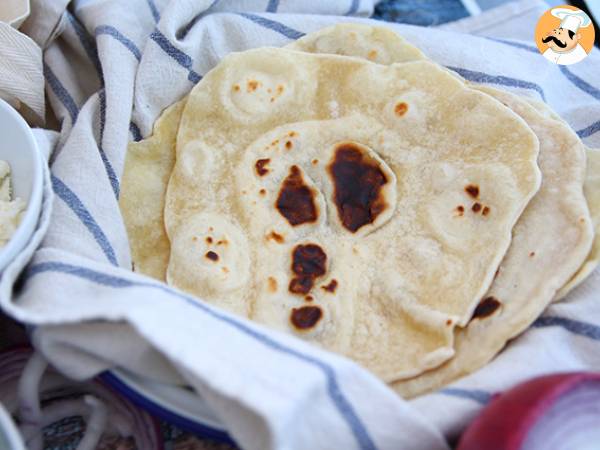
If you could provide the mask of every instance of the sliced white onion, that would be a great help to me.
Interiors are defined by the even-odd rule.
[[[26,446],[31,450],[42,450],[43,444],[43,439],[41,425],[41,411],[39,395],[39,385],[48,364],[41,354],[34,352],[27,362],[24,368],[18,384],[19,410],[19,417],[21,424],[21,431],[25,439]]]
[[[107,422],[107,408],[105,404],[93,396],[86,395],[84,397],[84,401],[91,410],[91,415],[86,424],[85,434],[78,446],[76,450],[94,450],[99,442],[106,428]]]
[[[42,428],[67,417],[81,416],[86,424],[86,431],[76,450],[87,450],[96,448],[101,437],[132,437],[138,449],[150,450],[162,448],[162,440],[157,422],[150,416],[137,408],[98,381],[78,382],[67,379],[51,368],[45,369],[45,361],[39,356],[32,357],[32,349],[19,347],[0,353],[0,399],[11,415],[18,415],[26,420],[21,423],[21,428],[30,449],[42,448]],[[40,407],[40,402],[46,406]]]

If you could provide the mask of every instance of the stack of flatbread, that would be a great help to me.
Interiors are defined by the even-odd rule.
[[[586,148],[565,122],[546,106],[504,91],[471,84],[427,58],[420,51],[386,28],[343,24],[312,33],[285,48],[262,48],[231,54],[201,80],[184,99],[165,110],[148,139],[129,145],[120,202],[130,241],[134,270],[154,277],[214,305],[351,358],[408,397],[431,391],[483,366],[511,339],[527,328],[552,300],[561,298],[597,266],[600,250],[593,240],[600,213],[600,152]]]

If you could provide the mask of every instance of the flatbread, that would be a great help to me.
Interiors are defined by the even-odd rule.
[[[309,54],[280,49],[258,49],[228,56],[192,90],[182,117],[177,140],[177,158],[167,191],[164,222],[172,245],[166,281],[216,305],[355,359],[387,381],[414,376],[452,357],[452,328],[457,324],[466,324],[490,283],[510,241],[511,229],[540,184],[537,138],[520,118],[490,96],[469,88],[429,60],[385,66],[353,58]],[[344,180],[359,179],[361,188],[354,191]]]
[[[560,122],[542,116],[516,95],[486,87],[480,87],[483,91],[502,101],[526,120],[540,140],[539,164],[542,171],[542,187],[530,203],[514,228],[511,246],[498,270],[498,275],[485,297],[499,302],[482,303],[482,316],[473,318],[466,328],[457,330],[455,334],[455,356],[444,365],[411,380],[394,383],[393,388],[405,397],[413,397],[441,387],[484,366],[503,348],[507,341],[524,331],[543,311],[551,301],[558,289],[565,284],[581,264],[589,251],[593,237],[593,227],[582,188],[585,171],[585,156],[581,142],[571,130]]]
[[[583,282],[596,268],[600,262],[600,163],[598,160],[599,149],[593,149],[586,147],[587,161],[586,178],[584,184],[584,192],[590,212],[595,233],[592,248],[585,261],[575,274],[557,293],[552,301],[559,301],[565,298],[572,290]],[[527,98],[528,103],[545,116],[560,121],[568,127],[568,123],[557,114],[554,110],[544,103],[534,99]]]
[[[419,49],[409,43],[403,38],[389,29],[382,27],[376,27],[359,24],[338,24],[307,35],[287,45],[289,49],[311,53],[330,54],[363,58],[376,63],[387,65],[394,63],[414,61],[427,58]]]
[[[570,292],[584,281],[598,266],[600,262],[600,149],[586,148],[587,162],[586,178],[584,184],[584,192],[590,211],[595,234],[592,248],[586,259],[575,275],[559,290],[555,297],[555,301],[561,300]]]
[[[181,115],[185,104],[185,99],[172,105],[164,111],[154,125],[154,132],[152,136],[139,142],[133,142],[129,144],[122,177],[119,204],[128,235],[134,270],[164,282],[170,251],[170,244],[164,228],[163,214],[167,183],[175,162],[175,141]]]
[[[523,96],[522,99],[524,100],[541,114],[548,118],[560,121],[566,124],[568,123],[562,119],[556,112],[545,103],[539,100],[528,97]]]
[[[478,87],[481,91],[493,96],[519,114],[531,127],[540,140],[539,164],[543,175],[542,187],[527,207],[514,229],[511,246],[498,270],[497,276],[473,318],[466,328],[456,330],[455,356],[442,366],[412,379],[394,383],[392,387],[404,397],[412,397],[438,388],[485,365],[510,339],[523,331],[540,315],[557,291],[577,269],[589,251],[593,234],[591,219],[582,190],[585,168],[585,156],[582,143],[568,126],[551,110],[534,102],[527,102],[512,94],[488,87]],[[398,38],[389,38],[387,43],[390,53],[412,55],[409,42]],[[331,35],[349,34],[355,25],[343,25],[329,28]],[[303,38],[310,42],[314,36],[322,40],[327,29]],[[597,189],[592,188],[595,194],[588,194],[592,203],[596,202]],[[345,54],[353,56],[352,46],[345,46]]]

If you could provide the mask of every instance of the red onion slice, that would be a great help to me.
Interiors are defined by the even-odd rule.
[[[457,450],[593,450],[600,449],[600,373],[568,373],[541,377],[525,382],[506,392],[493,398],[491,402],[466,430],[461,438]]]
[[[573,449],[582,450],[595,450],[600,448],[600,380],[590,380],[582,382],[560,396],[554,403],[529,431],[521,447],[522,450],[569,450]]]

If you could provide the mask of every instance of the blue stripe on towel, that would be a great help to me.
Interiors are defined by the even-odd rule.
[[[51,174],[52,185],[55,193],[64,201],[80,220],[92,235],[104,253],[110,263],[115,266],[118,265],[114,251],[105,234],[84,204],[74,192],[61,180],[56,175]]]
[[[83,49],[94,66],[99,77],[102,83],[102,73],[101,64],[98,55],[96,44],[95,42],[87,32],[83,26],[75,16],[68,11],[66,11],[67,17],[77,35]]]
[[[492,394],[483,390],[473,389],[450,388],[446,388],[441,390],[437,391],[437,393],[449,396],[472,400],[483,405],[487,404],[490,400],[492,398]]]
[[[106,120],[106,99],[105,90],[104,88],[99,91],[100,111],[100,141],[98,146],[99,152],[112,188],[115,196],[118,201],[120,189],[118,178],[103,148],[103,139]]]
[[[160,18],[160,14],[154,0],[147,0],[147,3],[149,7],[155,23],[159,22]]]
[[[266,12],[272,13],[276,13],[279,5],[279,0],[269,0],[268,4],[266,8]]]
[[[295,40],[305,35],[305,33],[299,31],[289,27],[279,22],[256,15],[248,13],[237,13],[241,16],[263,27],[274,31],[290,39]]]
[[[45,79],[56,96],[65,107],[70,115],[72,125],[76,122],[79,111],[78,107],[73,98],[58,79],[50,67],[44,62],[43,65]]]
[[[600,131],[600,121],[596,121],[598,122],[593,123],[587,127],[576,132],[579,137],[583,139],[588,137],[599,131]]]
[[[593,97],[597,100],[600,100],[600,90],[579,77],[569,70],[567,66],[562,65],[558,65],[559,69],[567,79],[573,83],[577,88]]]
[[[101,25],[95,28],[95,36],[106,35],[111,36],[127,48],[134,56],[138,61],[141,61],[141,52],[134,42],[128,38],[112,26],[108,25]]]
[[[339,385],[334,369],[326,363],[318,359],[286,346],[245,324],[198,301],[190,296],[174,290],[165,285],[151,282],[136,282],[120,277],[106,274],[86,268],[58,262],[43,262],[29,267],[25,276],[29,278],[44,272],[59,272],[75,276],[106,286],[117,288],[139,287],[159,290],[183,301],[187,304],[253,338],[273,350],[292,356],[309,364],[321,370],[326,377],[328,393],[333,403],[350,428],[360,448],[366,450],[376,450],[375,445],[365,426],[358,416],[352,405],[343,393]]]
[[[192,69],[193,61],[191,57],[176,47],[157,29],[149,37],[158,44],[160,48],[184,68],[188,69],[188,80],[195,84],[202,79],[201,75],[196,72]]]
[[[535,321],[532,325],[532,327],[539,328],[555,326],[558,326],[572,333],[595,340],[600,341],[600,326],[586,322],[576,320],[557,316],[542,316]]]
[[[539,52],[538,48],[534,46],[528,45],[523,43],[515,42],[503,39],[490,37],[484,37],[487,39],[496,42],[504,44],[510,46],[528,51],[539,55],[542,56]]]
[[[532,82],[500,75],[491,75],[486,73],[455,67],[448,66],[447,68],[456,72],[464,78],[470,81],[481,83],[502,85],[505,86],[522,88],[536,91],[545,102],[545,94],[542,88],[538,85]]]

